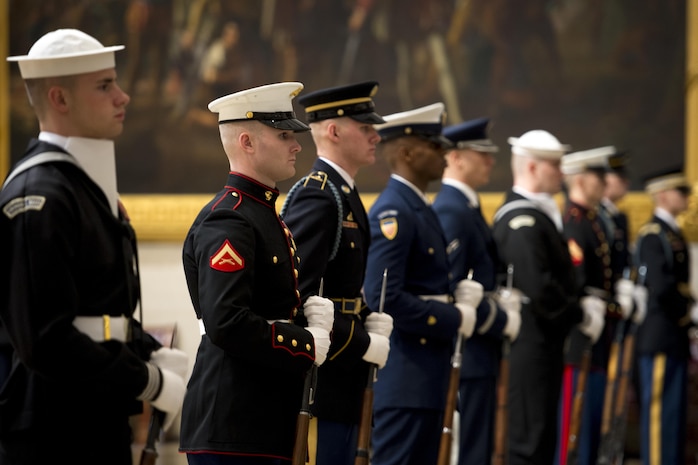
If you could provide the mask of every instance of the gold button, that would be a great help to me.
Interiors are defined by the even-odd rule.
[[[298,344],[297,340],[293,339],[291,342],[291,345],[294,347],[296,347]]]
[[[311,344],[307,343],[309,344],[306,344],[306,350],[310,351],[312,347]]]
[[[427,342],[426,338],[420,338],[420,344],[425,345]]]
[[[246,116],[249,120],[250,119],[254,117],[254,113],[252,111],[248,111],[247,113],[246,111]]]
[[[299,290],[296,290],[296,294],[298,298],[300,298],[300,294]]]
[[[295,278],[298,278],[299,274],[298,269],[294,269],[294,274]]]
[[[429,249],[428,247],[428,253],[429,255],[433,255],[434,253],[434,249],[430,247]]]
[[[297,263],[300,263],[301,260],[299,256],[297,258],[296,256]]]
[[[233,192],[232,191],[231,196],[236,197],[240,196],[239,195],[237,192]]]
[[[293,313],[294,318],[296,315],[297,317],[298,311],[298,309],[296,308],[294,308],[292,313]]]
[[[453,275],[450,271],[448,274],[448,279],[451,280],[453,279]]]
[[[436,324],[437,320],[436,316],[430,315],[427,320],[427,324],[430,326],[432,326]]]
[[[344,110],[341,108],[337,110],[337,115],[339,116],[343,116],[344,114]]]
[[[282,343],[284,339],[283,335],[278,335],[277,337],[277,341],[280,343]]]
[[[284,231],[287,236],[290,236],[290,230],[288,228],[284,228]]]
[[[355,244],[352,240],[352,242],[350,242],[350,246],[352,249],[355,248]]]
[[[272,260],[274,264],[278,263],[278,258],[277,256],[273,256],[272,259]]]

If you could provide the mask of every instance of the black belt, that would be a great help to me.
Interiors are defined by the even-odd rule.
[[[344,314],[350,314],[357,315],[361,312],[362,306],[362,299],[359,297],[353,299],[337,298],[329,298],[334,304],[335,310],[337,310]]]

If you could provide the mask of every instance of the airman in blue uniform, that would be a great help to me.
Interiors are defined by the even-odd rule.
[[[521,293],[511,289],[507,293],[497,292],[503,274],[490,226],[482,215],[477,189],[488,184],[498,148],[488,137],[489,118],[480,118],[445,128],[443,134],[456,146],[446,154],[447,165],[442,178],[442,186],[433,204],[446,236],[452,284],[468,277],[469,270],[473,270],[472,278],[482,284],[485,291],[496,298],[483,299],[478,307],[476,330],[463,346],[459,398],[460,421],[458,446],[458,464],[489,464],[493,454],[497,383],[503,338],[516,339],[520,326]]]
[[[369,212],[371,238],[364,289],[369,308],[378,308],[381,294],[382,272],[388,270],[384,310],[394,318],[390,356],[375,385],[373,444],[372,465],[401,464],[432,464],[436,462],[442,426],[451,356],[456,338],[459,334],[469,338],[475,328],[476,308],[482,297],[482,286],[474,280],[461,280],[453,295],[450,282],[446,239],[438,219],[425,193],[430,182],[440,179],[445,168],[444,151],[452,144],[441,135],[444,112],[443,103],[436,103],[428,106],[383,117],[387,123],[376,126],[380,135],[379,154],[385,158],[391,170],[390,179]]]

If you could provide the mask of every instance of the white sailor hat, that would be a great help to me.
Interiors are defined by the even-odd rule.
[[[208,104],[208,108],[211,112],[218,113],[219,124],[255,120],[277,129],[286,130],[297,132],[306,131],[310,129],[306,124],[297,119],[293,110],[292,101],[301,91],[304,86],[299,82],[281,82],[248,89],[224,96],[214,100]]]
[[[105,47],[95,38],[77,29],[59,29],[46,34],[36,41],[29,51],[27,55],[7,57],[7,61],[17,61],[22,79],[29,79],[75,75],[98,71],[115,67],[114,51],[125,49],[123,45]]]
[[[645,189],[648,194],[652,194],[672,189],[676,189],[688,195],[691,191],[691,186],[681,168],[674,168],[651,174],[645,178]]]
[[[609,157],[613,155],[617,152],[614,146],[606,146],[577,152],[564,155],[561,160],[561,169],[562,173],[567,175],[578,174],[589,171],[605,172],[610,170]]]
[[[445,107],[443,103],[439,102],[430,105],[407,111],[384,116],[385,123],[373,125],[381,137],[381,142],[385,142],[391,140],[401,137],[414,136],[424,138],[439,145],[444,148],[449,148],[453,146],[452,142],[442,135],[443,125],[445,117]]]
[[[570,146],[565,144],[561,144],[557,138],[548,132],[543,130],[532,130],[525,133],[520,137],[509,137],[508,142],[512,147],[512,153],[516,155],[527,156],[545,159],[560,159],[564,154],[570,150]]]

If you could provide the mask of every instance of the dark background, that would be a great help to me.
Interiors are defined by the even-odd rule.
[[[117,141],[119,188],[122,193],[205,193],[217,191],[226,179],[227,162],[218,137],[215,115],[207,111],[208,102],[222,95],[258,85],[291,80],[304,82],[306,91],[361,80],[377,80],[381,85],[375,100],[378,112],[385,115],[441,101],[446,104],[450,124],[486,115],[492,119],[491,137],[502,148],[488,191],[504,191],[511,183],[507,138],[534,129],[546,129],[577,151],[608,144],[630,151],[631,188],[640,190],[645,174],[684,162],[685,1],[665,0],[131,0],[10,0],[10,55],[25,55],[35,40],[48,31],[62,27],[78,27],[107,45],[124,44],[127,50],[116,53],[119,82],[131,96],[125,132]],[[15,162],[38,130],[15,65],[11,65],[11,154]],[[389,173],[380,159],[375,166],[360,171],[357,181],[363,192],[381,191]],[[283,192],[309,169],[315,157],[313,143],[307,133],[300,136],[303,149],[294,178],[279,185]],[[213,44],[227,39],[227,48],[214,79],[201,71]]]

